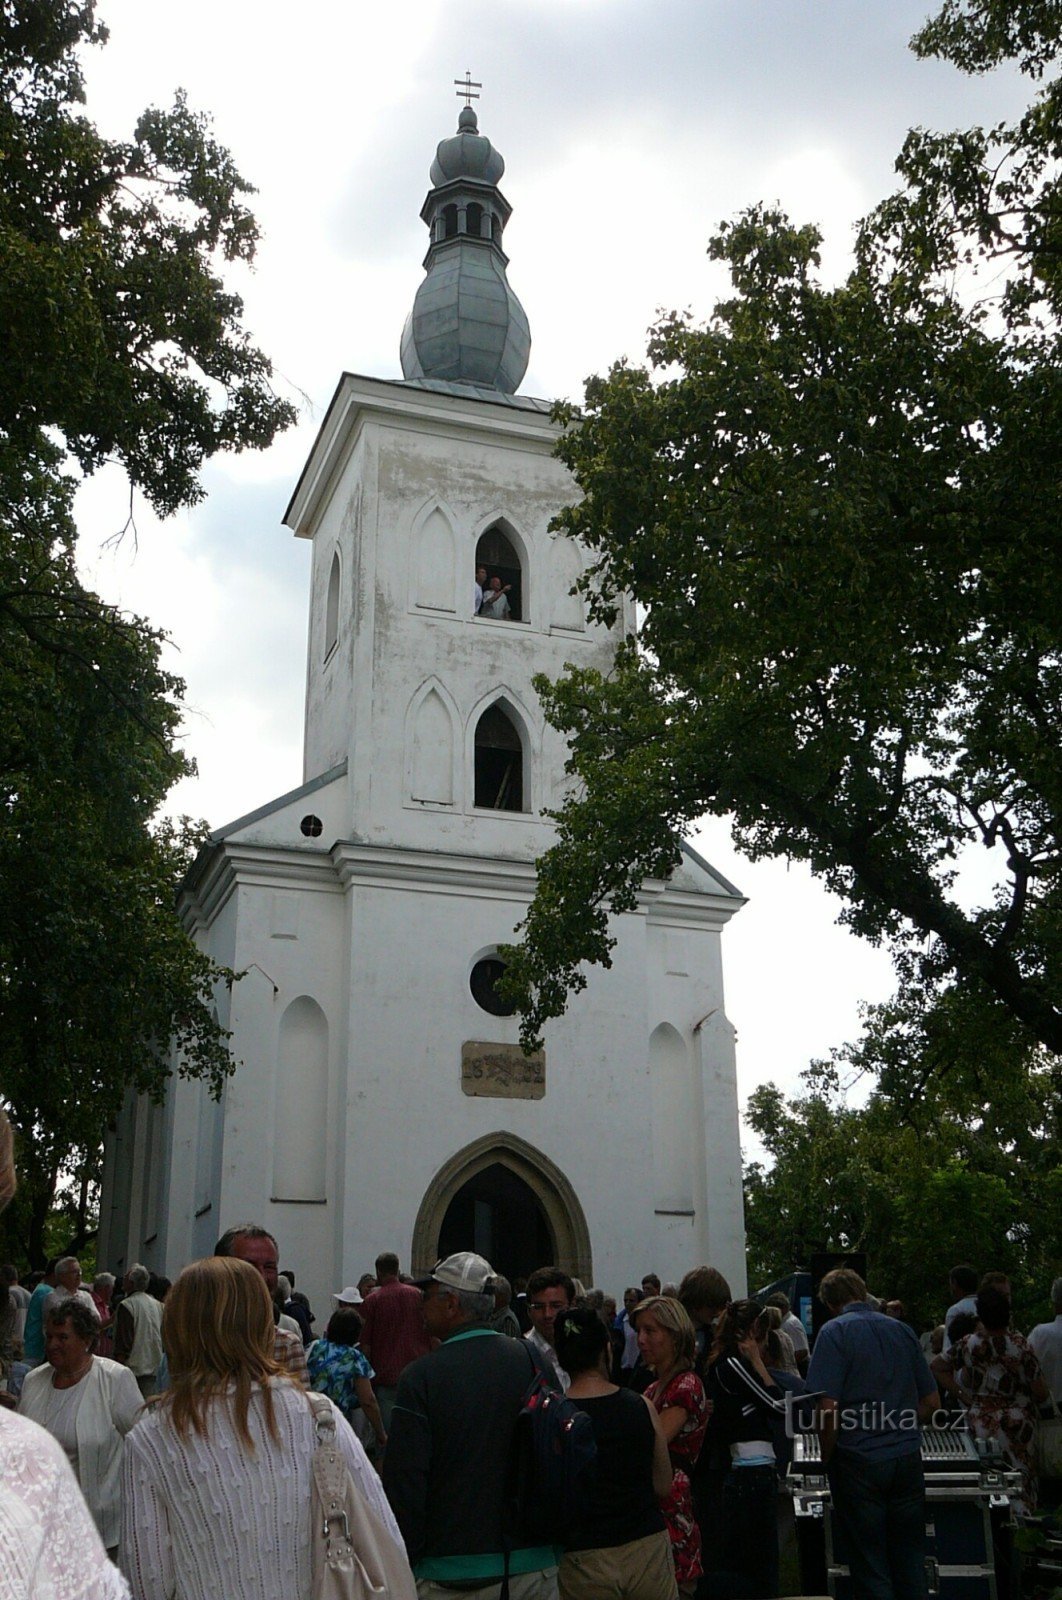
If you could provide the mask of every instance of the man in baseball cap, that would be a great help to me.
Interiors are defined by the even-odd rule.
[[[428,1276],[416,1280],[416,1285],[422,1292],[427,1291],[432,1284],[437,1283],[451,1289],[479,1294],[493,1293],[494,1271],[485,1258],[473,1252],[457,1253],[439,1260]]]
[[[504,1571],[506,1484],[514,1432],[525,1394],[539,1361],[524,1341],[508,1338],[489,1325],[494,1312],[494,1272],[489,1262],[474,1252],[459,1252],[440,1260],[421,1283],[425,1329],[440,1342],[437,1350],[411,1363],[401,1375],[383,1467],[383,1480],[423,1596],[434,1596],[454,1587],[471,1596],[495,1597]],[[555,1554],[552,1545],[511,1550],[509,1560],[511,1600],[557,1600]]]

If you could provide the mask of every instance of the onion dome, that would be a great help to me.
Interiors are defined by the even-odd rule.
[[[425,261],[426,275],[418,290],[401,338],[401,366],[406,379],[431,379],[472,384],[514,394],[526,370],[530,349],[530,331],[524,310],[508,283],[502,237],[512,209],[497,186],[504,171],[504,160],[480,132],[475,111],[468,104],[460,111],[457,134],[439,144],[430,172],[432,186],[420,212],[431,238]]]
[[[477,114],[470,105],[465,105],[459,114],[457,135],[439,143],[429,174],[433,185],[438,188],[462,176],[495,186],[500,180],[505,170],[504,160],[485,136],[479,134]]]

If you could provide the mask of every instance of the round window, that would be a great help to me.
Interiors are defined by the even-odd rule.
[[[300,829],[304,836],[311,838],[320,837],[323,831],[323,825],[321,819],[315,815],[309,814],[301,820]]]
[[[470,988],[473,998],[482,1009],[495,1016],[512,1016],[515,1012],[516,1006],[502,997],[497,988],[498,983],[506,969],[505,963],[495,956],[478,960],[472,968],[470,979]]]

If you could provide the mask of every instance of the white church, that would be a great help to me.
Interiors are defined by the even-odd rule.
[[[611,632],[588,624],[573,588],[582,566],[576,545],[550,533],[551,519],[578,491],[552,452],[558,431],[546,402],[517,394],[531,348],[527,319],[507,280],[503,236],[510,209],[498,186],[505,165],[465,105],[455,135],[439,145],[422,214],[430,235],[423,280],[401,338],[402,381],[343,374],[284,519],[313,548],[305,699],[304,782],[213,834],[184,883],[180,905],[187,933],[217,961],[244,975],[216,997],[236,1065],[220,1100],[175,1072],[164,1106],[131,1100],[107,1142],[98,1262],[115,1271],[139,1260],[172,1277],[236,1222],[264,1224],[316,1307],[390,1248],[415,1272],[455,1249],[474,1248],[512,1278],[549,1262],[616,1295],[651,1269],[667,1280],[704,1261],[720,1267],[737,1293],[746,1287],[734,1034],[723,1007],[721,932],[744,901],[736,889],[689,848],[671,879],[644,885],[636,911],[619,918],[613,968],[596,970],[532,1059],[518,1049],[518,1023],[497,994],[498,948],[511,940],[535,890],[535,862],[554,836],[542,812],[563,798],[565,743],[545,722],[531,682],[536,672],[558,677],[568,662],[605,669],[634,618],[630,606]],[[508,617],[475,614],[476,567],[507,585]]]

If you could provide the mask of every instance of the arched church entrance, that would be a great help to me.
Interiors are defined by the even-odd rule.
[[[538,1266],[553,1262],[557,1246],[542,1208],[530,1186],[512,1170],[497,1161],[468,1179],[450,1202],[440,1228],[438,1251],[440,1258],[464,1250],[474,1250],[510,1279],[528,1276]]]
[[[484,1137],[456,1154],[437,1173],[424,1196],[415,1225],[412,1254],[414,1273],[427,1273],[437,1259],[460,1250],[475,1250],[509,1278],[526,1275],[540,1265],[556,1264],[589,1286],[593,1282],[589,1234],[581,1205],[568,1179],[555,1164],[517,1136],[502,1132]]]

